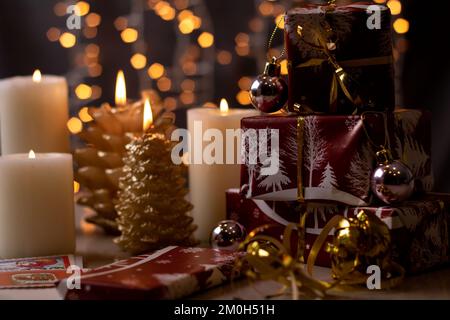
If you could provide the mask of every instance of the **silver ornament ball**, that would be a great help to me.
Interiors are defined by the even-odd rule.
[[[267,63],[263,74],[258,76],[251,86],[250,92],[251,102],[255,108],[265,113],[273,113],[278,111],[284,107],[288,99],[288,86],[281,76],[281,67],[276,58],[272,58],[272,61]]]
[[[212,248],[216,249],[233,250],[231,251],[237,250],[240,244],[245,240],[246,236],[246,231],[244,227],[239,223],[235,221],[231,220],[224,220],[219,223],[212,231],[210,239],[210,243]]]
[[[402,202],[410,198],[414,191],[414,177],[410,169],[405,164],[400,161],[396,160],[379,165],[374,171],[372,175],[372,190],[379,199],[385,203],[390,205]]]
[[[267,75],[260,75],[254,82],[251,87],[250,93],[253,106],[257,109],[265,113],[273,113],[278,111],[283,108],[286,103],[288,99],[288,95],[287,86],[283,79],[275,77],[271,77]]]

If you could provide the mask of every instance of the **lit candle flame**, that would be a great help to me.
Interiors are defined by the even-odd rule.
[[[116,106],[122,106],[126,105],[127,100],[127,96],[125,78],[124,74],[122,70],[121,69],[118,73],[116,83],[116,87],[115,100]]]
[[[220,103],[220,109],[221,113],[227,113],[229,111],[229,107],[228,103],[226,99],[222,99]]]
[[[39,69],[38,69],[34,71],[33,76],[32,78],[35,83],[40,83],[42,79],[42,75]]]
[[[153,123],[153,115],[151,107],[150,100],[148,99],[146,99],[144,107],[143,127],[145,133],[147,131],[151,128],[151,127]]]
[[[32,150],[30,150],[28,157],[30,159],[36,159],[36,155],[34,151]]]

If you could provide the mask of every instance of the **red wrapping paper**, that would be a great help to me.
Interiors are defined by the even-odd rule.
[[[305,5],[289,10],[285,20],[285,34],[289,71],[289,107],[293,112],[295,103],[306,106],[317,112],[344,114],[352,114],[356,106],[348,100],[338,85],[338,94],[334,99],[330,99],[332,92],[331,88],[336,68],[333,64],[329,62],[327,54],[322,50],[325,44],[330,55],[352,80],[347,86],[349,91],[357,92],[363,101],[362,110],[382,111],[387,110],[391,111],[395,108],[394,70],[392,62],[391,18],[389,9],[385,6],[378,6],[380,10],[379,28],[368,28],[368,22],[373,15],[373,11],[367,12],[368,7],[374,4],[366,2],[337,7],[333,10],[323,5]]]
[[[256,164],[251,162],[247,155],[258,146],[253,139],[243,138],[242,147],[241,189],[244,196],[248,198],[274,201],[293,201],[298,199],[298,146],[302,144],[302,183],[304,199],[308,201],[325,201],[338,202],[353,206],[370,205],[373,199],[370,187],[371,174],[376,165],[375,149],[368,139],[361,116],[323,115],[305,116],[302,143],[298,140],[298,116],[265,116],[244,118],[241,125],[244,135],[254,129],[258,131],[258,142],[265,138],[260,132],[275,130],[279,133],[279,147],[275,152],[279,157],[279,171],[271,176],[263,176],[262,170],[266,165],[263,157],[258,156]],[[431,191],[433,186],[433,178],[431,170],[431,117],[429,112],[417,110],[398,110],[388,119],[388,134],[384,129],[384,122],[380,114],[368,114],[364,121],[371,140],[377,145],[384,145],[384,136],[389,135],[388,144],[395,158],[400,158],[411,168],[416,179],[419,191]]]
[[[135,257],[109,265],[89,271],[81,276],[81,289],[67,290],[66,281],[61,281],[58,288],[62,295],[68,300],[99,300],[104,299],[121,300],[136,299],[140,300],[147,299],[155,300],[178,299],[192,294],[198,291],[207,289],[221,284],[229,280],[237,254],[230,251],[196,248],[169,247],[151,254]]]
[[[241,223],[249,230],[267,224],[276,226],[270,229],[269,236],[280,237],[283,233],[285,226],[289,223],[298,223],[302,212],[306,209],[309,213],[306,223],[306,259],[317,237],[321,233],[323,228],[334,215],[341,215],[347,217],[354,217],[360,210],[364,210],[368,213],[377,215],[382,221],[386,223],[391,231],[392,247],[392,252],[394,260],[400,263],[410,273],[420,272],[443,264],[449,261],[449,247],[450,195],[439,195],[427,196],[425,200],[408,202],[399,207],[354,207],[330,204],[310,204],[302,209],[297,202],[283,202],[243,199],[236,188],[227,192],[227,217]],[[319,254],[315,265],[326,267],[331,267],[330,255],[323,250]],[[332,232],[328,237],[327,241],[332,242]]]

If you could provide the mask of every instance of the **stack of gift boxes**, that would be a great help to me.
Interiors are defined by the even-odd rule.
[[[242,146],[243,160],[241,176],[241,189],[227,191],[227,217],[241,223],[249,230],[265,224],[277,225],[275,236],[281,235],[285,226],[291,222],[299,223],[301,214],[308,212],[306,223],[306,255],[328,221],[337,214],[347,217],[355,216],[361,209],[379,217],[391,229],[392,255],[408,272],[418,272],[447,263],[449,254],[448,228],[450,196],[433,193],[433,179],[431,165],[431,114],[423,110],[395,109],[390,11],[381,5],[378,11],[368,10],[368,5],[358,4],[340,7],[311,5],[292,9],[285,16],[285,34],[289,71],[289,113],[244,118],[242,122],[243,138]],[[406,200],[383,203],[372,191],[372,175],[378,164],[376,153],[382,146],[389,150],[393,159],[399,160],[408,166],[414,177],[414,194]],[[332,264],[327,252],[320,252],[316,264],[327,267]],[[268,146],[266,153],[276,157],[277,172],[267,172],[273,159],[262,154],[261,146]],[[259,138],[267,139],[266,144],[250,139],[252,130]],[[258,156],[255,162],[250,161],[248,155],[255,149]],[[277,146],[271,136],[276,134],[279,142]]]

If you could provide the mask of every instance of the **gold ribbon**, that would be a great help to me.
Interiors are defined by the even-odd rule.
[[[341,221],[346,219],[342,216],[338,215],[332,218],[322,230],[313,245],[309,254],[307,261],[307,270],[308,274],[313,275],[313,268],[315,264],[317,257],[326,241],[327,238],[330,232],[341,223]]]
[[[313,270],[317,257],[325,243],[328,236],[332,230],[340,226],[342,228],[343,225],[350,227],[355,219],[347,219],[343,216],[337,215],[332,218],[322,230],[313,245],[309,254],[306,267],[309,275],[313,277]],[[332,264],[332,271],[336,281],[334,285],[340,284],[353,285],[366,284],[367,280],[367,275],[355,275],[354,272],[357,266],[359,258],[357,257],[351,266],[344,271],[337,270],[335,263]],[[396,287],[402,282],[405,272],[404,268],[395,262],[388,256],[387,256],[379,262],[381,262],[379,266],[381,270],[389,270],[396,273],[398,276],[388,279],[381,280],[381,287],[384,289]],[[361,216],[367,215],[364,211],[360,211],[356,219],[359,220]],[[337,255],[342,255],[342,252],[338,252]]]
[[[298,150],[297,159],[297,183],[298,193],[297,198],[298,202],[303,203],[305,202],[303,186],[303,157],[304,135],[304,122],[305,118],[303,116],[299,116],[297,120],[297,146]]]
[[[248,253],[237,261],[236,267],[241,270],[252,280],[272,280],[283,284],[285,289],[291,288],[293,299],[298,299],[301,295],[324,298],[329,290],[339,285],[357,285],[366,284],[367,279],[366,275],[354,273],[359,261],[357,257],[350,267],[340,272],[335,271],[337,267],[333,261],[332,269],[335,280],[331,282],[321,281],[313,277],[313,268],[318,255],[326,241],[327,237],[331,231],[339,226],[341,229],[352,225],[356,225],[364,219],[365,212],[361,210],[356,219],[347,219],[342,216],[334,216],[322,230],[312,247],[305,267],[303,258],[305,253],[306,223],[307,213],[302,214],[300,224],[290,224],[285,228],[282,241],[270,236],[265,235],[264,232],[278,225],[265,225],[252,231],[241,245],[239,249]],[[404,269],[399,265],[388,258],[384,258],[379,267],[383,270],[398,273],[397,277],[385,279],[381,282],[382,288],[391,288],[397,286],[404,278]],[[365,231],[373,232],[379,229],[369,223],[365,225]],[[291,248],[294,234],[297,238],[296,248]],[[375,217],[377,223],[385,223]]]
[[[333,285],[326,282],[315,279],[307,274],[304,268],[305,232],[306,213],[303,215],[299,224],[292,223],[287,225],[284,232],[282,241],[264,234],[268,230],[278,225],[264,225],[250,232],[246,240],[241,244],[240,249],[248,253],[237,261],[237,269],[241,270],[244,269],[244,272],[250,280],[274,280],[284,285],[285,289],[291,288],[293,300],[297,300],[301,295],[313,298],[326,296],[326,291],[330,289]],[[292,242],[295,235],[297,242],[293,249]]]
[[[338,95],[338,88],[340,88],[347,98],[355,105],[359,104],[358,97],[353,96],[349,87],[350,79],[348,75],[343,68],[346,67],[351,67],[349,68],[367,66],[386,65],[392,63],[392,56],[384,56],[368,58],[348,60],[338,62],[328,51],[325,43],[324,46],[323,51],[327,56],[327,58],[313,58],[296,66],[296,68],[305,68],[317,66],[321,66],[324,62],[328,62],[334,69],[330,91],[330,106],[332,106],[336,103]]]

